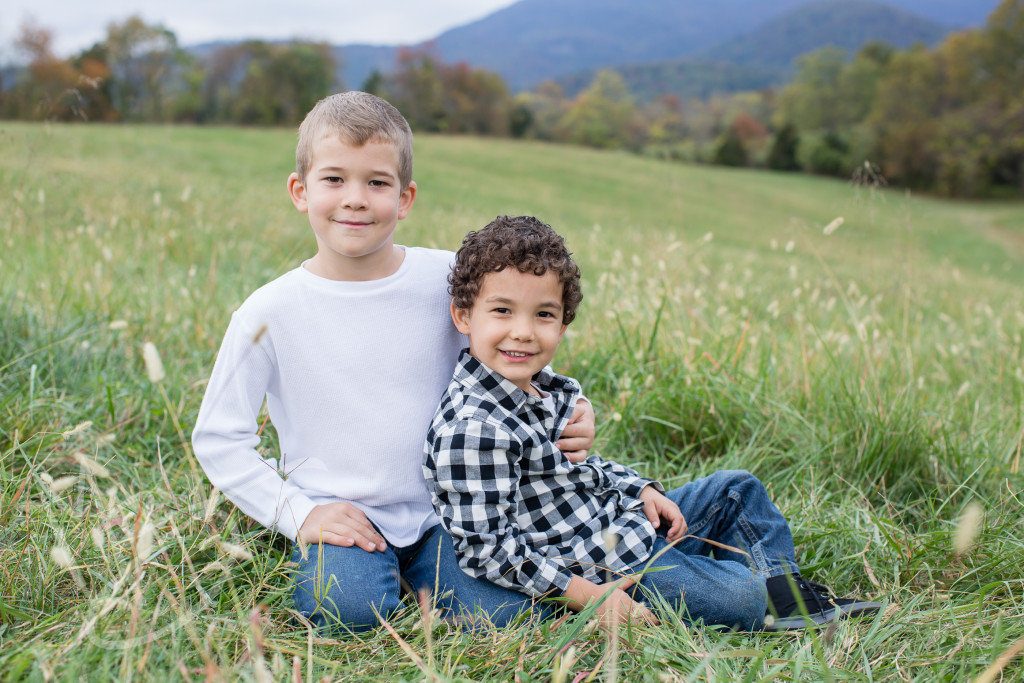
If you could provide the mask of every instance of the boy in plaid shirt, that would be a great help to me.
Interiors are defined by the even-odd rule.
[[[597,611],[603,618],[657,621],[651,605],[667,603],[691,621],[742,629],[803,627],[805,610],[813,623],[878,611],[879,603],[834,598],[828,589],[800,577],[789,526],[758,479],[746,471],[720,471],[667,493],[661,484],[617,463],[594,456],[573,464],[554,446],[581,390],[576,380],[550,372],[549,364],[580,300],[579,271],[559,235],[533,217],[501,217],[465,238],[449,277],[454,325],[470,338],[433,420],[425,448],[424,472],[431,487],[434,507],[455,544],[460,566],[466,573],[535,597],[561,597],[576,611],[607,594]]]

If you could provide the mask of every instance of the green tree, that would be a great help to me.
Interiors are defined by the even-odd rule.
[[[231,47],[214,55],[208,74],[206,88],[207,111],[217,111],[217,117],[242,123],[260,125],[296,125],[312,106],[335,89],[335,62],[328,45],[302,42],[274,45],[259,41],[249,41],[239,46]]]
[[[413,129],[429,132],[440,132],[446,130],[448,124],[444,104],[443,84],[439,72],[439,60],[432,54],[431,46],[418,49],[402,49],[398,54],[398,69],[386,79],[383,90],[384,96],[403,113]]]
[[[796,128],[791,123],[786,123],[776,133],[766,161],[767,168],[784,171],[795,171],[800,169],[797,155],[800,141]]]
[[[508,136],[513,103],[506,85],[498,74],[461,63],[453,65],[445,64],[434,56],[429,47],[422,49],[401,51],[399,55],[399,69],[383,81],[381,88],[384,96],[402,111],[414,129],[432,132],[465,133],[500,136]]]
[[[385,76],[379,69],[374,68],[361,85],[361,91],[379,96],[384,92]]]
[[[598,72],[590,86],[574,100],[560,125],[567,130],[570,142],[601,148],[617,148],[625,146],[629,140],[631,118],[635,110],[632,98],[621,75],[615,71],[606,69]]]
[[[809,152],[807,168],[813,173],[824,175],[833,175],[842,176],[847,175],[851,170],[847,157],[850,148],[848,143],[837,131],[829,131],[813,144]]]
[[[984,30],[987,49],[984,63],[991,80],[987,99],[998,113],[993,118],[993,128],[996,132],[997,147],[993,168],[994,180],[1001,184],[1015,185],[1024,195],[1024,61],[1021,57],[1024,53],[1024,0],[1004,0],[989,17]]]
[[[509,135],[511,100],[506,85],[498,74],[482,69],[473,69],[464,62],[453,66],[441,65],[439,71],[442,87],[442,106],[445,112],[445,132],[456,133],[467,133],[497,136]]]
[[[942,81],[935,57],[922,47],[917,47],[894,56],[878,88],[875,102],[868,120],[875,133],[875,157],[887,178],[915,187],[927,187],[933,184],[937,162],[931,143],[937,134],[942,92]]]
[[[551,141],[564,141],[568,137],[565,131],[561,126],[569,109],[569,102],[565,95],[563,88],[554,81],[548,80],[540,83],[534,91],[521,93],[517,96],[515,101],[516,105],[524,108],[530,112],[529,121],[529,127],[522,133],[537,139]]]
[[[864,120],[873,108],[878,86],[895,52],[893,46],[880,42],[871,42],[862,47],[851,62],[844,64],[840,70],[836,85],[838,92],[837,114],[833,123],[834,129],[846,128]]]
[[[792,122],[799,130],[837,129],[846,119],[843,112],[843,104],[840,92],[840,79],[846,60],[846,51],[835,47],[827,47],[798,58],[799,69],[794,81],[781,92],[779,99],[778,120]]]
[[[112,107],[125,119],[130,120],[164,121],[170,119],[173,76],[177,66],[182,63],[185,53],[179,47],[174,33],[160,25],[148,25],[139,16],[133,16],[120,23],[112,22],[107,27],[107,35],[102,44],[94,47],[95,52],[104,54],[110,73],[110,94]]]
[[[721,138],[716,146],[713,158],[713,163],[727,166],[742,167],[748,165],[748,154],[746,149],[740,136],[734,127],[730,127],[727,131],[725,135]]]

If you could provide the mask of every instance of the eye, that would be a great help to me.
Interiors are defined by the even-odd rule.
[[[555,315],[553,312],[549,311],[542,311],[538,312],[538,317],[555,319]]]
[[[389,182],[382,180],[371,180],[369,184],[373,187],[385,188],[390,186]]]
[[[342,177],[336,176],[329,176],[324,178],[324,181],[330,184],[339,184],[344,182]]]
[[[510,310],[506,308],[502,307],[497,307],[491,310],[493,312],[500,315],[506,315],[510,313]]]

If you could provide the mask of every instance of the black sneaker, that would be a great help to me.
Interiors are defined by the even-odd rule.
[[[782,631],[800,629],[813,625],[823,625],[843,617],[860,617],[875,614],[883,607],[883,603],[852,598],[836,598],[827,587],[797,575],[774,576],[766,581],[769,603],[769,614],[765,617],[764,631]],[[801,602],[806,610],[806,617],[801,609]]]

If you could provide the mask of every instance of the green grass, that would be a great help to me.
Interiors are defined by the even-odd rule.
[[[595,670],[592,680],[985,680],[986,669],[1011,680],[1024,674],[1020,653],[1024,607],[1024,479],[1020,465],[1024,427],[1024,204],[951,203],[810,177],[665,164],[628,155],[530,143],[422,136],[417,139],[418,204],[399,230],[400,243],[456,248],[463,234],[502,213],[538,214],[566,236],[584,271],[584,304],[555,365],[580,378],[598,408],[598,451],[675,485],[718,468],[744,467],[764,479],[793,528],[801,562],[813,577],[844,591],[885,599],[889,609],[877,619],[794,635],[723,634],[671,624],[625,631],[615,650],[586,614],[562,622],[471,634],[428,625],[414,607],[387,630],[348,640],[324,640],[291,623],[286,542],[251,523],[209,488],[190,451],[188,436],[227,317],[250,291],[313,253],[312,231],[286,198],[285,179],[293,166],[294,132],[237,129],[0,124],[0,549],[0,676],[12,679],[224,679],[568,680]],[[168,376],[156,384],[147,378],[141,354],[145,341],[160,351]],[[982,510],[976,525],[959,522],[975,503]],[[845,220],[831,235],[822,231],[837,216]]]

